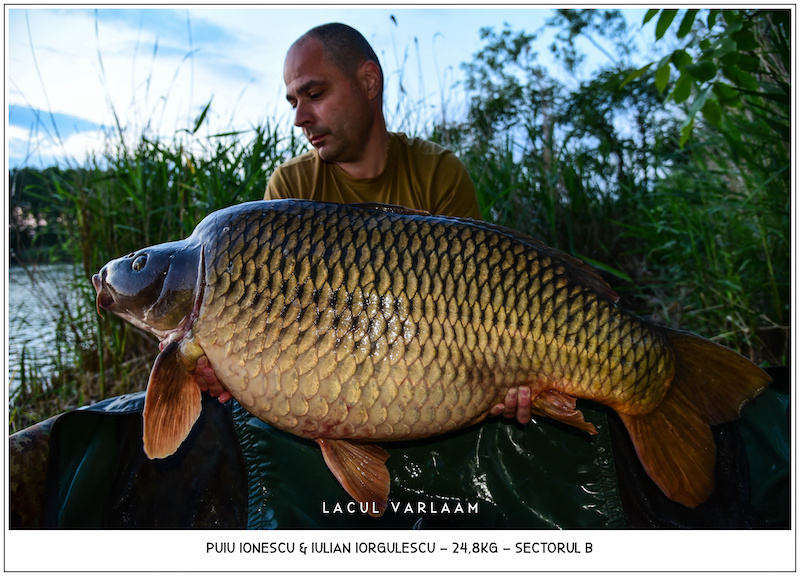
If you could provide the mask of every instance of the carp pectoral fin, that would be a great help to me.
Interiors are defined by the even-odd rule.
[[[540,393],[536,398],[531,400],[531,411],[536,414],[576,427],[593,435],[597,434],[597,430],[593,424],[585,420],[582,412],[576,409],[576,399],[573,397],[555,390],[551,390]]]
[[[384,513],[388,505],[388,497],[390,489],[390,476],[385,463],[390,456],[382,447],[372,444],[343,440],[317,439],[316,441],[322,450],[323,457],[328,467],[349,495],[358,502],[364,504],[375,504],[368,507],[368,512],[371,516],[378,517]]]
[[[192,373],[185,366],[179,352],[179,342],[170,343],[157,357],[149,378],[143,415],[144,423],[144,450],[149,459],[164,458],[173,454],[189,434],[201,411],[201,393]]]

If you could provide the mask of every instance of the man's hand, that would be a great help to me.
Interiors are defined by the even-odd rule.
[[[213,397],[217,397],[219,402],[223,403],[232,398],[231,394],[223,387],[216,377],[215,373],[206,356],[204,355],[197,359],[197,366],[195,370],[195,379],[201,392],[206,392]]]
[[[521,386],[518,388],[512,388],[508,390],[503,402],[496,405],[490,411],[490,416],[496,416],[501,415],[506,418],[516,418],[519,423],[526,424],[531,421],[531,394],[529,386]]]

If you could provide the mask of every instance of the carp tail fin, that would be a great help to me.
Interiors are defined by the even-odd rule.
[[[162,458],[172,455],[185,440],[201,412],[201,393],[192,373],[185,366],[180,353],[179,342],[170,343],[157,357],[149,378],[143,415],[144,423],[144,450],[149,459]]]
[[[387,508],[390,488],[390,476],[385,463],[390,455],[382,448],[374,444],[343,440],[317,439],[316,441],[320,447],[326,464],[348,494],[359,503],[367,505],[368,514],[375,517],[381,516]]]
[[[663,401],[652,412],[642,415],[619,414],[629,433],[639,458],[648,474],[669,498],[690,508],[695,508],[709,497],[714,488],[714,469],[716,457],[716,446],[709,426],[736,419],[744,405],[758,395],[772,380],[763,370],[739,354],[718,344],[686,332],[669,331],[668,336],[675,354],[676,368],[675,374]]]

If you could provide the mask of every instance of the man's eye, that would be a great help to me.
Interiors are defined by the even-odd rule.
[[[322,95],[322,93],[320,92],[312,92],[314,93],[309,93],[309,98],[313,100],[315,100],[319,99]]]

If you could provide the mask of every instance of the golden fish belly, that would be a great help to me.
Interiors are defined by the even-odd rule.
[[[312,362],[313,352],[298,355],[297,347],[291,347],[276,360],[276,365],[286,366],[285,370],[270,370],[253,377],[248,374],[263,369],[263,363],[257,359],[246,362],[238,369],[225,361],[224,351],[210,345],[207,352],[212,365],[221,366],[218,375],[235,398],[249,411],[260,419],[277,427],[308,438],[339,438],[385,440],[397,440],[431,436],[467,425],[485,415],[492,403],[491,390],[475,379],[470,379],[463,368],[457,373],[444,373],[437,381],[411,380],[408,372],[420,369],[421,365],[370,361],[355,364],[354,355],[340,362],[334,358],[318,360],[320,367],[334,363],[339,367],[332,370],[320,370],[303,362]],[[299,360],[297,366],[291,363],[293,359]]]
[[[593,276],[535,242],[490,226],[441,218],[411,218],[385,212],[330,206],[307,211],[242,214],[208,247],[204,298],[193,336],[205,352],[221,381],[246,409],[276,427],[307,437],[395,440],[426,437],[465,426],[482,419],[511,386],[530,385],[534,396],[547,389],[599,401],[629,414],[646,413],[663,398],[674,370],[672,356],[659,330],[621,312],[592,286]]]

